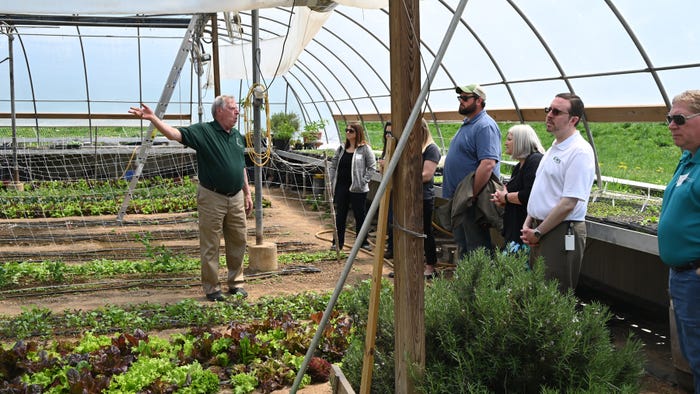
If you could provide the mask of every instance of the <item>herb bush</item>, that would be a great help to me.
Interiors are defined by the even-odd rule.
[[[533,270],[526,270],[526,255],[498,255],[494,258],[480,250],[459,263],[453,279],[436,278],[425,290],[426,365],[423,377],[418,379],[416,388],[426,393],[489,392],[637,392],[643,372],[644,359],[641,341],[631,337],[618,349],[613,345],[606,323],[611,315],[606,307],[598,303],[577,307],[577,301],[571,292],[565,295],[559,294],[555,281],[545,281],[543,264],[537,264]],[[390,291],[383,291],[381,303],[372,391],[377,393],[394,392],[393,323],[393,299]],[[343,371],[355,389],[360,386],[366,321],[357,319],[355,334],[343,362]],[[367,303],[357,301],[355,315],[367,316]]]

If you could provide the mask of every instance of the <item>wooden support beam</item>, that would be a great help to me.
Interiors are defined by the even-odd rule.
[[[123,119],[128,120],[133,120],[134,116],[126,112],[122,114],[112,113],[94,113],[90,114],[84,113],[16,113],[16,119],[53,119],[76,120],[92,119],[111,120],[119,120]],[[191,120],[191,114],[166,114],[162,117],[167,120]],[[0,118],[10,118],[12,114],[8,113],[0,113]]]
[[[388,227],[388,217],[392,184],[389,183],[381,200],[379,208],[375,248],[374,254],[375,260],[371,280],[370,300],[368,308],[367,327],[365,335],[365,348],[363,360],[361,384],[359,394],[370,394],[375,350],[381,292],[381,284],[384,261],[384,239],[386,238]],[[394,149],[395,142],[394,138],[386,138],[386,150],[384,159],[387,164],[390,160]]]
[[[394,247],[395,361],[395,393],[415,393],[414,382],[409,372],[415,366],[419,372],[424,370],[425,362],[423,239],[415,235],[422,234],[422,165],[421,144],[418,140],[420,121],[412,125],[413,132],[403,151],[394,175],[392,202],[395,225],[393,229]],[[391,90],[392,94],[391,105],[392,130],[399,140],[421,89],[420,32],[419,0],[389,0],[389,11]]]
[[[589,122],[664,122],[668,110],[665,106],[659,105],[657,106],[616,106],[594,107],[586,107],[586,115]],[[443,112],[435,112],[431,114],[426,113],[424,116],[426,120],[432,121],[434,116],[439,122],[462,122],[464,117],[456,111],[447,111]],[[496,121],[503,122],[508,121],[519,122],[519,118],[515,109],[497,109],[489,108],[488,112]],[[368,121],[378,121],[389,118],[389,114],[363,114],[355,116],[346,114],[344,115],[334,115],[335,121],[357,121],[361,120]],[[543,108],[522,108],[521,110],[523,117],[526,122],[544,122],[544,115]]]
[[[586,114],[589,122],[664,122],[668,109],[664,106],[640,106],[622,107],[612,106],[610,107],[586,107]],[[87,119],[118,120],[122,119],[133,120],[133,116],[127,113],[120,114],[116,113],[49,113],[45,112],[35,113],[16,113],[16,119],[64,119],[69,120],[74,119],[78,120]],[[334,121],[370,121],[375,122],[391,118],[389,114],[373,114],[347,115],[333,115]],[[447,111],[443,112],[435,112],[431,114],[425,113],[424,118],[429,121],[433,121],[433,115],[439,122],[461,122],[464,118],[456,111]],[[497,121],[519,121],[515,109],[488,109],[489,114]],[[520,109],[526,122],[544,122],[544,115],[543,108],[526,108]],[[191,120],[191,114],[165,114],[165,120]],[[0,119],[8,119],[12,117],[10,113],[0,112]]]

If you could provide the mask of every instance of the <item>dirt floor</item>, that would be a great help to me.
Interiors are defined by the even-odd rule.
[[[122,237],[126,240],[114,246],[114,241],[95,242],[101,232],[113,235],[120,232],[140,233],[149,232],[152,246],[165,245],[169,248],[196,254],[198,243],[196,236],[196,222],[192,220],[180,220],[166,230],[150,228],[148,224],[117,226],[110,228],[98,228],[88,225],[83,228],[76,224],[69,230],[77,240],[65,245],[27,241],[0,247],[0,252],[3,256],[28,254],[28,247],[35,253],[33,259],[37,260],[63,254],[63,261],[70,261],[70,255],[76,256],[74,260],[83,260],[85,256],[111,258],[131,256],[145,253],[142,246],[131,235]],[[21,313],[22,309],[35,305],[48,308],[56,312],[74,309],[93,309],[107,304],[120,305],[144,301],[163,304],[174,303],[186,298],[195,298],[207,303],[197,278],[192,278],[192,284],[176,287],[140,287],[102,290],[97,293],[78,294],[74,293],[60,294],[53,293],[48,297],[28,297],[34,295],[28,289],[25,297],[19,297],[0,299],[0,313],[10,315]],[[263,219],[263,242],[277,243],[278,253],[298,251],[327,251],[333,235],[321,213],[308,210],[302,211],[298,200],[281,196],[279,189],[271,189],[264,197],[272,202],[272,206],[266,209]],[[249,294],[249,299],[254,300],[262,296],[279,295],[309,291],[329,291],[335,288],[347,260],[343,258],[336,261],[326,262],[314,266],[319,272],[281,275],[263,275],[246,269],[247,279],[245,287]],[[374,255],[361,250],[348,275],[347,284],[370,278]],[[249,217],[248,245],[255,245],[255,217]],[[159,236],[166,236],[174,234],[195,234],[172,240],[160,241]],[[125,219],[133,223],[142,222],[142,218],[130,216]],[[42,238],[35,227],[31,237],[35,239]],[[85,232],[93,237],[76,236],[77,232]],[[63,229],[54,229],[50,231],[54,236]],[[16,227],[12,230],[17,236],[22,230]],[[79,256],[76,250],[82,250],[83,254]],[[220,272],[225,278],[225,268]],[[227,290],[224,284],[223,291]],[[349,251],[347,244],[345,250]]]
[[[18,242],[6,242],[0,246],[2,256],[23,256],[30,252],[48,256],[73,256],[77,262],[91,258],[131,254],[144,249],[134,238],[132,233],[150,231],[152,245],[162,244],[183,253],[196,253],[198,243],[195,220],[185,214],[176,216],[168,228],[150,229],[148,217],[130,216],[121,226],[109,218],[96,219],[91,225],[64,219],[44,222],[43,229],[33,228],[27,231],[19,222],[5,221],[0,224],[0,230],[11,233]],[[109,286],[80,293],[70,292],[53,292],[49,295],[29,290],[23,293],[0,298],[0,314],[14,315],[33,305],[48,308],[55,312],[66,310],[89,310],[109,304],[120,305],[143,302],[171,304],[186,298],[198,299],[207,304],[197,278],[193,278],[189,283],[172,286],[126,286],[120,289]],[[264,198],[271,201],[272,206],[266,209],[263,219],[263,241],[277,243],[279,253],[298,250],[313,251],[328,250],[332,236],[329,218],[303,205],[295,195],[278,188],[264,190]],[[341,259],[334,262],[325,262],[316,266],[317,272],[259,276],[249,271],[245,287],[251,301],[266,295],[279,295],[309,291],[331,291],[336,287],[347,260]],[[687,393],[675,384],[666,369],[661,373],[649,373],[644,377],[642,393]],[[348,273],[346,284],[370,278],[374,261],[373,254],[361,251]],[[63,231],[73,240],[68,246],[45,241],[41,231],[55,235]],[[329,383],[306,388],[299,393],[312,394],[332,393]],[[664,348],[650,356],[655,362],[670,363],[670,352]],[[255,217],[249,219],[249,244],[256,244]],[[616,336],[626,337],[625,329],[617,329]],[[114,242],[114,235],[124,233],[122,241]],[[385,278],[392,268],[386,264],[383,269]]]

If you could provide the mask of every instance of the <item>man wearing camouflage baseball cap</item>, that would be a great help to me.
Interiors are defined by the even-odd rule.
[[[459,103],[459,113],[465,116],[462,126],[452,140],[445,160],[442,190],[442,198],[452,198],[460,182],[474,171],[473,192],[473,197],[475,201],[489,181],[492,173],[499,177],[500,173],[501,143],[501,133],[497,124],[484,110],[485,106],[486,94],[483,88],[478,83],[456,87]],[[489,249],[493,247],[489,229],[476,223],[476,208],[474,204],[466,210],[458,222],[452,229],[455,241],[460,249],[460,259],[470,252],[480,247]]]
[[[468,85],[459,87],[456,87],[456,92],[459,94],[473,94],[483,99],[484,103],[486,99],[486,94],[484,90],[482,89],[480,85],[476,84],[472,84]]]

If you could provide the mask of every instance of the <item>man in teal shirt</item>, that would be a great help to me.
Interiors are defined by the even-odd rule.
[[[674,143],[684,151],[672,179],[665,189],[657,233],[660,257],[665,264],[669,266],[669,290],[674,309],[677,332],[682,353],[688,361],[694,377],[695,393],[700,394],[700,231],[700,159],[697,154],[700,147],[700,90],[688,90],[673,98],[671,110],[666,118]]]
[[[225,301],[218,276],[219,264],[219,247],[222,233],[225,240],[226,262],[228,270],[228,293],[247,297],[247,292],[241,287],[244,281],[243,272],[243,259],[246,247],[246,217],[252,210],[252,202],[244,160],[245,143],[241,135],[234,127],[238,119],[239,111],[235,98],[228,96],[220,96],[215,98],[211,108],[214,121],[195,124],[188,127],[175,128],[164,123],[149,107],[142,103],[139,108],[131,107],[129,112],[140,118],[151,121],[155,128],[170,140],[177,141],[195,150],[197,159],[199,184],[197,198],[199,223],[202,282],[204,293],[209,301]]]

